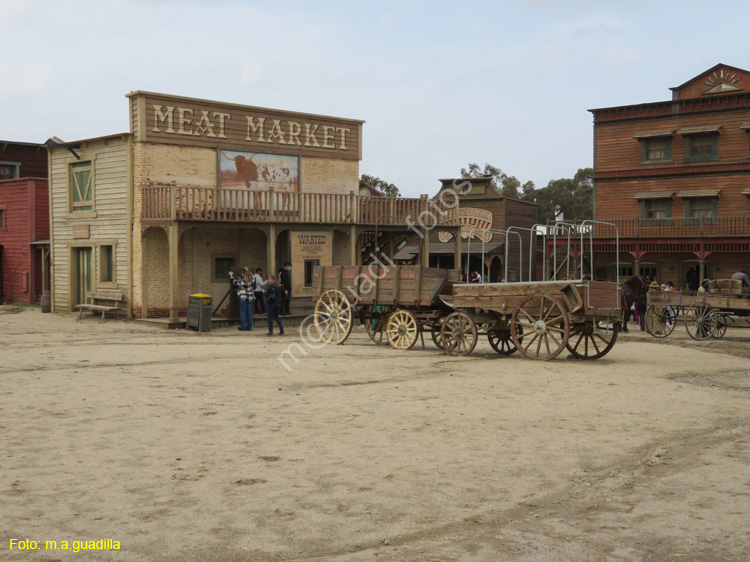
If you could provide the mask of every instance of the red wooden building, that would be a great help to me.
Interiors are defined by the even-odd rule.
[[[47,166],[47,150],[40,144],[0,141],[0,302],[38,302],[47,284],[42,281],[49,258],[49,208]]]
[[[616,223],[617,230],[597,225],[594,246],[597,278],[624,279],[640,272],[654,277],[660,282],[672,281],[680,288],[686,287],[686,273],[694,267],[700,270],[701,277],[718,278],[727,277],[750,263],[750,82],[750,71],[720,64],[673,88],[671,100],[591,110],[594,120],[595,198],[595,219]],[[615,272],[615,241],[619,234],[620,270]]]

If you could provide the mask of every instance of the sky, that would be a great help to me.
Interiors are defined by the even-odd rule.
[[[719,63],[750,69],[750,49],[743,26],[750,15],[748,0],[722,0],[713,10],[702,0],[635,0],[361,1],[123,0],[0,0],[0,140],[42,143],[53,135],[70,142],[129,131],[127,92],[141,90],[241,104],[364,120],[361,171],[396,185],[404,196],[435,195],[441,178],[455,178],[468,163],[491,164],[539,189],[556,179],[573,177],[578,169],[593,166],[592,109],[669,100],[671,90]]]

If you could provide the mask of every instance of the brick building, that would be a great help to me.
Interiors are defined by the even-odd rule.
[[[694,267],[700,270],[700,279],[726,277],[750,263],[750,72],[723,64],[718,65],[672,89],[672,100],[590,110],[594,118],[595,182],[595,216],[597,220],[615,223],[617,230],[597,224],[595,245],[596,277],[624,279],[641,272],[664,282],[672,280],[679,288],[684,288],[687,271]],[[615,271],[615,239],[619,235],[620,271]]]
[[[375,227],[381,234],[405,229],[407,216],[417,216],[427,203],[425,198],[414,199],[360,196],[359,174],[363,121],[269,109],[138,91],[128,94],[131,132],[70,143],[52,139],[48,142],[52,207],[53,302],[56,310],[74,310],[88,291],[104,289],[126,293],[129,313],[136,317],[168,317],[175,322],[186,311],[189,294],[199,292],[221,297],[228,291],[228,269],[239,266],[262,267],[265,276],[291,261],[294,297],[311,298],[313,266],[363,263],[362,250]]]
[[[47,153],[42,144],[0,141],[0,302],[39,302],[43,292],[47,285],[45,276],[48,264],[49,213],[47,171]]]

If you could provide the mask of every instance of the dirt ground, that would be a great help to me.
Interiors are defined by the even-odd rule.
[[[724,341],[693,342],[681,326],[665,341],[636,332],[623,334],[608,357],[590,363],[560,358],[546,363],[496,355],[484,339],[468,358],[443,356],[432,344],[406,352],[372,344],[362,330],[355,330],[345,345],[314,349],[290,329],[285,337],[268,338],[262,325],[249,334],[225,327],[208,333],[166,330],[129,322],[40,313],[39,309],[3,306],[0,315],[0,559],[16,561],[120,560],[125,561],[495,561],[746,561],[750,559],[750,329],[730,329]],[[73,551],[74,541],[118,540],[120,549]],[[276,358],[293,342],[300,345],[288,371]],[[36,550],[10,550],[11,539],[38,541]]]

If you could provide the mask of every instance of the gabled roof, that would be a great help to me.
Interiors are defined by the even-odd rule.
[[[709,95],[724,94],[750,90],[750,71],[720,63],[679,86],[670,88],[673,93],[673,99],[691,99]]]

